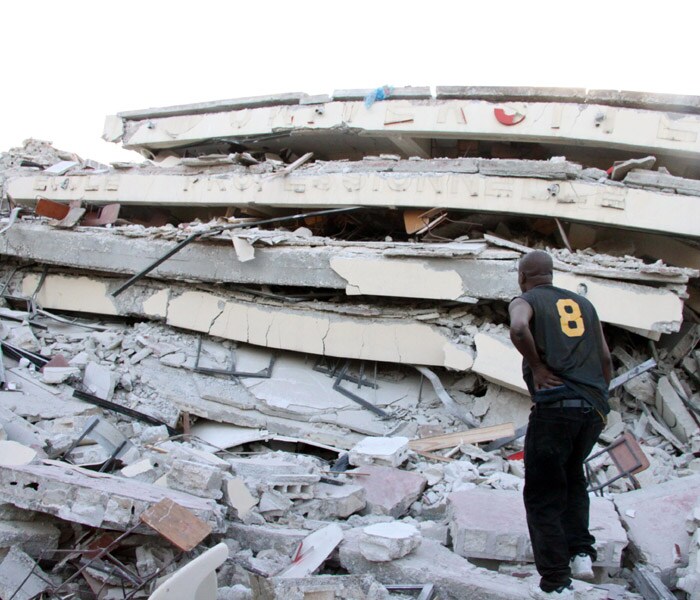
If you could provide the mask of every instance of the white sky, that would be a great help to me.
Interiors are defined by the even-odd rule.
[[[0,56],[3,84],[0,93],[0,152],[16,146],[29,136],[52,141],[56,147],[100,160],[140,160],[139,156],[100,139],[105,115],[127,110],[284,92],[328,93],[341,88],[372,88],[382,85],[520,85],[619,89],[700,95],[700,70],[697,65],[698,9],[691,1],[646,2],[619,0],[501,2],[468,0],[415,2],[386,0],[286,0],[188,0],[121,0],[117,3],[97,0],[3,0],[0,4]]]

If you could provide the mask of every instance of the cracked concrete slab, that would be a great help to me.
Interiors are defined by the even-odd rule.
[[[453,339],[450,330],[413,319],[407,311],[375,311],[372,316],[355,309],[344,313],[340,306],[300,303],[290,305],[221,292],[190,291],[185,288],[171,286],[166,313],[148,314],[143,305],[163,290],[153,285],[134,286],[116,300],[109,295],[110,289],[116,289],[115,281],[67,275],[47,275],[37,295],[38,302],[45,308],[84,312],[144,316],[165,319],[169,325],[228,339],[267,347],[341,358],[410,364],[438,365],[458,370],[469,370],[473,361],[470,349],[461,342]],[[18,285],[25,295],[31,295],[37,289],[40,276],[36,274],[25,274]],[[75,298],[81,299],[76,308]]]
[[[464,98],[458,89],[441,88],[441,99],[388,99],[367,108],[362,99],[343,101],[337,99],[323,104],[246,107],[232,105],[229,110],[206,112],[204,107],[180,108],[176,112],[154,109],[135,120],[135,115],[122,115],[121,129],[114,117],[108,117],[105,129],[106,140],[121,141],[124,147],[144,152],[196,144],[212,139],[248,140],[275,134],[287,134],[282,140],[266,139],[265,143],[273,152],[286,145],[298,153],[317,151],[330,160],[373,148],[382,153],[398,152],[408,156],[416,153],[411,148],[392,143],[393,138],[424,139],[429,138],[498,139],[558,145],[575,144],[593,147],[616,147],[631,151],[644,152],[651,148],[659,154],[692,156],[700,151],[700,117],[695,114],[674,114],[654,109],[655,103],[641,104],[643,108],[621,106],[620,96],[606,94],[586,98],[590,103],[577,103],[566,97],[547,95],[524,98],[516,93],[511,99],[506,95],[482,99]],[[519,114],[520,120],[505,126],[497,111]]]
[[[481,375],[486,379],[514,391],[530,395],[522,376],[522,357],[507,336],[507,332],[503,331],[499,333],[477,333],[475,336],[476,356],[472,370]]]
[[[169,498],[186,508],[211,525],[215,531],[221,531],[223,526],[223,509],[212,500],[204,499],[154,485],[133,481],[102,473],[98,473],[52,461],[45,461],[46,464],[17,465],[10,467],[0,466],[0,499],[21,508],[51,514],[67,520],[95,527],[102,527],[124,531],[139,523],[139,516],[143,511],[164,498]]]
[[[433,208],[437,206],[452,210],[560,218],[565,220],[695,237],[700,236],[700,224],[683,216],[695,212],[697,202],[696,197],[574,179],[547,180],[535,178],[427,171],[408,173],[367,171],[361,164],[354,171],[325,173],[315,165],[300,168],[285,177],[278,177],[273,174],[251,174],[236,172],[227,175],[135,174],[117,172],[101,175],[48,177],[44,175],[12,178],[7,183],[7,195],[18,204],[33,205],[38,195],[54,201],[81,200],[94,203],[144,204],[154,206],[267,206],[311,209],[347,206]]]
[[[445,251],[446,256],[425,256],[430,244],[380,244],[375,248],[335,245],[281,245],[259,248],[250,264],[232,260],[233,251],[228,243],[191,244],[151,274],[158,278],[316,287],[345,290],[348,295],[365,295],[474,302],[474,298],[509,300],[519,294],[516,277],[518,253],[481,247],[475,256],[456,257],[474,245],[457,243],[433,245],[433,252]],[[669,269],[655,275],[638,270],[636,282],[633,270],[582,264],[572,265],[557,262],[554,284],[584,295],[596,306],[602,321],[639,330],[664,333],[677,331],[682,319],[684,287],[677,280],[688,279],[687,272]],[[131,274],[146,267],[172,248],[172,243],[154,239],[135,239],[106,232],[91,231],[69,232],[19,223],[0,240],[0,253],[78,268]],[[143,303],[144,314],[156,317],[168,313],[169,291],[163,290]],[[200,330],[224,313],[220,302],[210,299],[193,321]],[[85,282],[86,296],[75,303],[78,307],[96,295],[104,296],[104,284]],[[110,315],[118,310],[109,296],[99,312]],[[670,280],[667,286],[647,285],[647,281],[661,281]],[[173,318],[181,318],[175,304]],[[318,243],[330,242],[325,238],[318,238]],[[71,290],[61,290],[61,294],[70,294]],[[626,310],[633,304],[638,310]]]

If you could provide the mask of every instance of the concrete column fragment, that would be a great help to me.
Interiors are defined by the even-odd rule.
[[[294,512],[304,515],[307,519],[325,520],[345,518],[365,508],[366,504],[365,498],[366,494],[365,489],[361,486],[349,483],[339,486],[320,482],[316,487],[313,498],[294,507]]]
[[[178,459],[174,461],[166,479],[168,487],[204,498],[220,499],[223,494],[221,489],[223,480],[222,469],[218,467],[197,462]]]
[[[300,542],[309,534],[308,530],[273,524],[259,525],[248,525],[241,523],[228,521],[227,525],[226,536],[238,540],[242,547],[248,548],[256,553],[271,549],[282,554],[290,556],[294,553]]]

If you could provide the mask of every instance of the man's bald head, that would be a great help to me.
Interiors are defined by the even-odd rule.
[[[518,268],[520,289],[524,292],[539,285],[546,285],[552,283],[553,271],[553,262],[551,256],[546,252],[540,250],[536,250],[524,255],[520,260]]]

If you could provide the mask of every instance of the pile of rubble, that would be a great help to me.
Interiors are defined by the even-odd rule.
[[[4,224],[0,226],[2,301],[0,309],[0,598],[203,599],[389,598],[522,599],[536,579],[521,500],[523,434],[530,407],[517,353],[508,339],[507,302],[517,295],[517,261],[532,248],[549,249],[555,260],[554,284],[588,296],[600,314],[617,369],[609,421],[587,466],[593,496],[591,518],[597,544],[596,580],[576,592],[581,599],[670,598],[671,591],[700,599],[699,542],[700,480],[699,221],[693,218],[700,193],[700,98],[601,91],[498,88],[410,88],[340,90],[331,97],[291,94],[126,112],[106,119],[104,138],[140,152],[145,162],[104,165],[33,140],[0,156]]]

